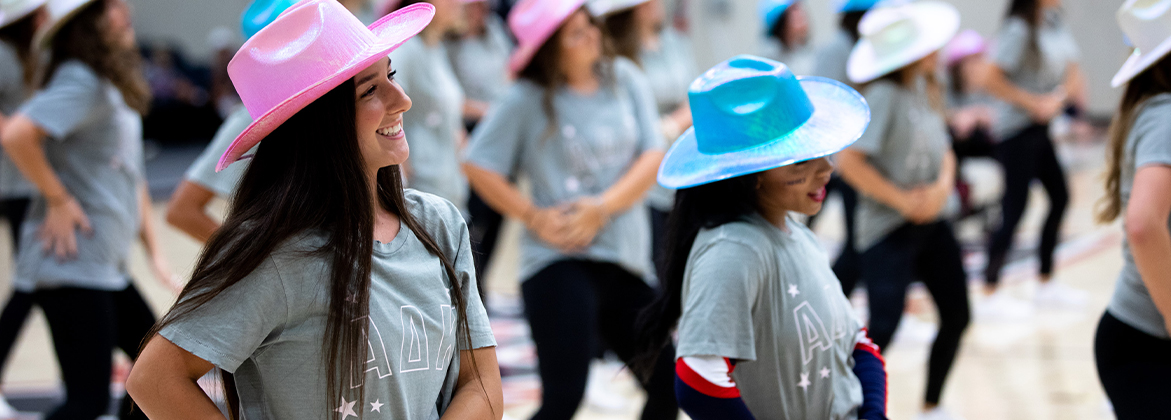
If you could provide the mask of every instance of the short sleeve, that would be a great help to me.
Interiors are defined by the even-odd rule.
[[[756,255],[756,251],[746,244],[726,240],[716,242],[699,251],[689,260],[685,281],[683,309],[679,324],[679,343],[675,357],[710,355],[740,360],[756,360],[754,329],[752,312],[764,275],[759,269],[762,265],[759,261],[745,261],[747,256]]]
[[[1081,51],[1072,32],[1070,31],[1068,26],[1063,21],[1058,27],[1061,46],[1063,49],[1068,63],[1076,63],[1080,61],[1081,57]]]
[[[870,109],[871,120],[864,133],[851,147],[869,156],[875,155],[881,152],[890,125],[894,115],[893,111],[895,99],[898,94],[897,88],[891,83],[881,81],[873,84],[865,89],[864,96]]]
[[[1171,98],[1163,97],[1154,99],[1151,101],[1160,100],[1143,110],[1140,118],[1136,119],[1135,128],[1138,132],[1134,153],[1134,164],[1136,169],[1150,165],[1171,165],[1171,121],[1164,117],[1171,112]]]
[[[1004,25],[998,33],[994,44],[991,57],[994,64],[1002,70],[1009,73],[1017,71],[1022,64],[1030,42],[1031,32],[1029,26],[1023,19],[1016,17],[1010,17],[1005,20]]]
[[[537,124],[543,128],[546,122],[544,111],[533,104],[541,102],[539,89],[522,80],[514,84],[499,104],[492,107],[474,130],[468,146],[464,153],[464,161],[507,177],[512,177],[520,160],[521,148],[529,134],[527,127]]]
[[[234,193],[235,188],[247,167],[247,161],[238,162],[231,165],[219,172],[215,171],[218,161],[237,136],[241,133],[251,124],[252,120],[246,109],[241,106],[237,111],[233,112],[217,131],[212,141],[188,169],[185,175],[186,179],[196,183],[222,197],[227,197]]]
[[[645,74],[632,62],[624,58],[617,58],[615,62],[615,71],[620,82],[630,96],[634,108],[639,137],[638,151],[640,154],[649,151],[660,150],[664,147],[663,137],[660,128],[656,101]]]
[[[199,308],[164,327],[159,334],[176,345],[226,371],[233,372],[265,343],[278,337],[289,316],[285,290],[274,260],[269,256],[258,268]]]
[[[47,132],[50,137],[61,140],[74,131],[87,120],[102,94],[102,83],[98,76],[86,65],[76,61],[69,61],[59,66],[44,89],[38,92],[21,108],[20,112],[30,119],[39,127]]]

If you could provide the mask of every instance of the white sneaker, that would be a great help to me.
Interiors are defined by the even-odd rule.
[[[1000,322],[1024,320],[1034,315],[1034,308],[1030,303],[1010,296],[1006,291],[1000,290],[986,297],[975,306],[976,318],[982,321]]]
[[[1035,296],[1036,303],[1040,306],[1055,307],[1069,309],[1080,309],[1084,307],[1088,304],[1089,298],[1088,292],[1070,287],[1053,280],[1039,283]]]
[[[613,390],[612,380],[622,368],[621,363],[595,360],[591,362],[586,393],[587,404],[593,409],[599,412],[609,414],[618,414],[625,411],[627,404],[627,397]]]
[[[8,403],[6,399],[0,394],[0,420],[17,419],[18,411]]]
[[[962,417],[952,414],[941,407],[937,407],[927,411],[923,412],[916,416],[916,420],[963,420]]]

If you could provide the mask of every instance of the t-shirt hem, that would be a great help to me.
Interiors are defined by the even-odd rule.
[[[212,364],[219,368],[231,373],[235,373],[236,369],[244,362],[221,352],[206,344],[197,338],[173,327],[167,327],[159,331],[159,335],[163,337],[175,345]]]

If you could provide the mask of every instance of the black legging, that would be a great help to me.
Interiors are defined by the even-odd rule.
[[[885,352],[904,313],[906,289],[915,280],[922,281],[930,292],[938,310],[940,326],[930,353],[925,401],[930,404],[938,404],[945,381],[956,357],[962,336],[970,320],[968,294],[960,247],[948,222],[937,222],[926,225],[905,224],[862,253],[860,258],[869,296],[870,320],[869,332],[873,342]]]
[[[469,214],[469,235],[473,253],[474,264],[481,301],[486,302],[486,294],[484,288],[484,280],[487,268],[487,264],[493,254],[496,247],[500,231],[504,220],[503,216],[494,210],[477,195],[474,190],[469,190],[468,210]]]
[[[1171,394],[1171,358],[1171,340],[1154,337],[1128,325],[1106,312],[1101,319],[1095,337],[1095,357],[1099,376],[1108,397],[1111,401],[1118,420],[1167,418],[1166,398]]]
[[[532,418],[539,420],[569,420],[575,415],[585,391],[591,359],[596,355],[596,349],[603,344],[628,363],[634,354],[635,318],[639,311],[653,300],[655,292],[641,279],[615,264],[576,260],[563,260],[550,265],[522,283],[522,291],[526,312],[538,358],[538,367],[543,389],[541,407]],[[653,375],[643,386],[649,396],[641,414],[642,420],[677,419],[678,410],[674,392],[673,346],[667,346],[657,362]]]
[[[1052,272],[1054,251],[1056,247],[1061,223],[1069,200],[1069,196],[1064,171],[1057,159],[1053,145],[1048,133],[1048,125],[1035,124],[998,145],[995,153],[1005,171],[1004,194],[1002,204],[1003,223],[991,236],[988,248],[988,262],[985,274],[986,283],[990,285],[998,284],[1001,270],[1006,261],[1006,256],[1012,244],[1016,229],[1023,215],[1028,202],[1030,186],[1033,179],[1040,180],[1047,193],[1050,203],[1050,209],[1042,229],[1039,250],[1040,274],[1048,275]]]

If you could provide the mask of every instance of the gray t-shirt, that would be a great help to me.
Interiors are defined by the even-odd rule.
[[[1144,166],[1171,166],[1171,124],[1166,117],[1171,114],[1171,94],[1164,93],[1147,100],[1139,112],[1127,137],[1121,169],[1120,189],[1124,215],[1130,197],[1136,172]],[[1124,265],[1119,276],[1112,299],[1108,307],[1110,313],[1131,326],[1153,336],[1165,339],[1170,338],[1165,325],[1166,321],[1155,305],[1141,277],[1128,243],[1124,239],[1123,248]],[[1171,229],[1171,219],[1167,225]]]
[[[223,170],[217,173],[215,169],[219,160],[236,137],[246,129],[253,121],[246,108],[242,105],[237,107],[221,125],[210,143],[188,169],[185,175],[185,179],[196,183],[222,197],[229,197],[235,192],[236,186],[247,167],[249,160],[245,160],[234,163]],[[246,154],[256,153],[254,148]]]
[[[1049,94],[1063,83],[1069,65],[1079,60],[1080,52],[1071,33],[1058,13],[1050,12],[1035,32],[1035,44],[1032,30],[1024,20],[1018,17],[1008,17],[997,35],[992,51],[991,58],[995,65],[1002,69],[1010,82],[1019,88],[1034,94]],[[1011,137],[1032,124],[1028,111],[1001,101],[998,105],[997,125],[994,129],[995,137],[1003,140]]]
[[[49,138],[44,143],[46,158],[68,192],[76,198],[90,221],[93,231],[92,235],[77,233],[77,257],[60,262],[50,251],[43,251],[37,234],[45,218],[47,206],[43,197],[35,197],[24,225],[14,284],[21,291],[69,286],[103,290],[122,290],[129,284],[120,270],[139,231],[138,189],[142,186],[144,169],[141,116],[126,105],[119,90],[80,61],[64,62],[52,76],[47,86],[32,97],[19,111],[47,133]]]
[[[847,72],[847,63],[856,41],[844,30],[839,28],[829,42],[821,47],[816,53],[812,70],[812,75],[830,78],[846,84],[851,84]]]
[[[761,40],[761,47],[760,56],[784,63],[795,75],[809,75],[815,66],[815,61],[817,57],[813,49],[808,45],[801,46],[795,49],[786,48],[776,37],[767,36]],[[845,67],[843,62],[843,72]]]
[[[362,389],[366,401],[362,407],[346,402],[340,407],[326,407],[326,380],[321,350],[328,314],[330,257],[308,253],[324,244],[327,238],[319,234],[304,234],[280,246],[256,270],[197,310],[163,329],[160,334],[180,347],[226,371],[234,373],[245,419],[320,419],[329,414],[341,420],[363,414],[367,419],[375,416],[402,419],[438,419],[450,403],[460,367],[457,351],[496,346],[485,310],[479,298],[466,226],[458,210],[451,204],[433,195],[407,190],[408,210],[417,218],[454,265],[467,303],[466,317],[471,333],[471,344],[457,338],[456,320],[460,315],[450,296],[450,282],[437,256],[431,254],[405,224],[391,243],[375,243],[371,276],[368,338],[370,358],[364,372],[348,371],[349,386]]]
[[[454,203],[462,210],[466,209],[468,193],[466,179],[460,168],[457,147],[457,137],[463,128],[462,111],[464,93],[454,73],[444,45],[427,46],[420,36],[407,41],[390,55],[392,66],[398,72],[395,77],[412,101],[412,108],[403,115],[403,123],[410,150],[409,164],[412,172],[408,180],[411,188],[438,195]]]
[[[485,34],[480,37],[465,37],[448,43],[448,51],[454,72],[468,99],[489,103],[493,103],[503,97],[511,83],[508,72],[508,59],[513,47],[502,20],[496,13],[489,13],[485,18]]]
[[[507,95],[485,118],[476,129],[465,156],[465,161],[513,179],[522,174],[531,182],[532,200],[536,206],[546,208],[570,203],[578,199],[602,194],[623,176],[642,153],[664,147],[654,100],[644,76],[631,61],[620,58],[613,62],[614,81],[605,81],[597,92],[585,96],[563,87],[558,89],[553,99],[557,127],[549,138],[544,135],[549,123],[542,105],[543,88],[523,79],[514,84]],[[623,213],[612,215],[610,223],[601,229],[590,246],[579,254],[566,254],[548,245],[528,231],[522,239],[522,263],[519,277],[526,280],[548,265],[559,260],[576,258],[615,263],[648,280],[654,277],[651,269],[649,217],[641,202]]]
[[[16,51],[7,41],[0,41],[0,116],[10,119],[30,93],[24,83],[22,66]],[[20,197],[31,197],[35,192],[35,188],[22,175],[2,149],[0,149],[0,199]]]
[[[862,328],[830,267],[829,260],[815,236],[801,223],[789,218],[786,223],[789,233],[777,228],[755,214],[750,220],[726,224],[699,232],[689,255],[682,292],[683,310],[678,329],[679,339],[676,356],[716,356],[739,360],[732,375],[748,408],[758,419],[855,419],[863,399],[860,382],[853,372],[853,351]]]
[[[687,100],[688,88],[692,81],[700,75],[691,49],[691,45],[686,36],[667,26],[660,34],[660,44],[657,50],[644,49],[640,55],[640,63],[649,83],[650,88],[655,100],[660,116],[672,113]],[[647,194],[647,204],[653,208],[663,211],[668,211],[674,206],[674,191],[664,188],[656,183]],[[665,139],[665,148],[676,139]]]
[[[944,156],[952,148],[944,117],[931,106],[925,94],[917,90],[909,90],[886,80],[879,80],[865,88],[863,94],[871,109],[871,122],[867,129],[852,148],[866,155],[870,164],[884,177],[899,188],[910,189],[932,183],[937,179]],[[862,252],[879,242],[885,236],[907,222],[899,212],[872,198],[862,195],[859,199],[856,221],[856,250]],[[954,202],[941,214],[941,218],[946,217],[958,202]]]

